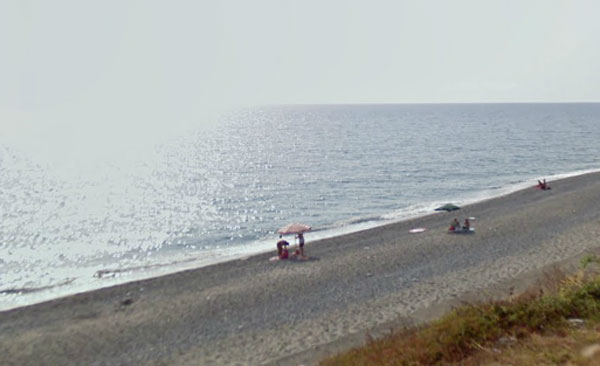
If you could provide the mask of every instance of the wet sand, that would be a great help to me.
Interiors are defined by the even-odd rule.
[[[600,172],[552,182],[552,191],[542,191],[531,188],[469,206],[452,213],[441,213],[312,243],[308,234],[305,250],[311,260],[270,262],[271,253],[76,295],[0,313],[0,365],[210,365],[315,364],[321,357],[364,342],[367,333],[378,335],[393,326],[411,325],[434,318],[462,301],[506,296],[529,285],[556,265],[573,269],[578,257],[587,252],[598,252],[600,245]],[[454,216],[461,221],[470,215],[477,218],[471,223],[477,233],[470,235],[447,234],[446,229]],[[412,234],[407,231],[416,227],[428,228],[424,233]]]

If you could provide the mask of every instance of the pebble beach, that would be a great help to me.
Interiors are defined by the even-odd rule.
[[[600,172],[549,182],[553,190],[543,191],[530,187],[504,196],[475,203],[454,212],[443,212],[319,241],[311,241],[308,235],[305,250],[309,260],[269,261],[276,251],[274,242],[272,252],[159,277],[78,294],[0,313],[0,365],[313,365],[326,356],[363,343],[368,335],[376,336],[394,327],[410,326],[433,319],[461,302],[503,297],[523,289],[557,267],[572,266],[584,253],[595,253],[600,247]],[[474,235],[447,234],[447,227],[455,216],[462,222],[465,217],[473,217]],[[426,228],[424,232],[410,233],[413,228]]]

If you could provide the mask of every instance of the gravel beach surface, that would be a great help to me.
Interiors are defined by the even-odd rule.
[[[377,335],[394,326],[411,325],[434,318],[462,301],[506,296],[531,282],[557,263],[569,263],[587,252],[596,252],[600,246],[600,172],[549,182],[553,190],[543,191],[530,188],[468,206],[452,213],[440,213],[312,243],[308,235],[305,250],[310,259],[303,261],[269,261],[276,251],[261,255],[80,294],[0,313],[0,365],[209,365],[316,364],[322,357],[364,342],[366,334]],[[471,223],[475,234],[447,234],[447,227],[455,216],[462,222],[465,217],[476,217]],[[408,232],[417,226],[428,229],[420,233]]]

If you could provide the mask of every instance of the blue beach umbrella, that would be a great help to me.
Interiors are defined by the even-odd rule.
[[[448,203],[448,204],[442,206],[435,209],[435,211],[445,211],[449,212],[457,210],[461,209],[460,208],[460,207],[453,204]]]

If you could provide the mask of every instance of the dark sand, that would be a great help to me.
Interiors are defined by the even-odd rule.
[[[595,173],[553,182],[551,192],[531,188],[468,206],[454,213],[441,213],[318,242],[310,242],[310,234],[305,249],[313,260],[270,262],[271,253],[94,291],[0,313],[0,365],[207,365],[314,364],[323,356],[364,342],[367,332],[377,335],[393,326],[409,325],[432,319],[461,301],[506,296],[531,284],[553,265],[574,265],[576,258],[587,252],[596,252],[600,244],[600,173]],[[468,216],[476,216],[474,235],[447,234],[446,229],[454,216],[462,220]],[[408,230],[415,227],[427,227],[425,233],[409,234]]]

